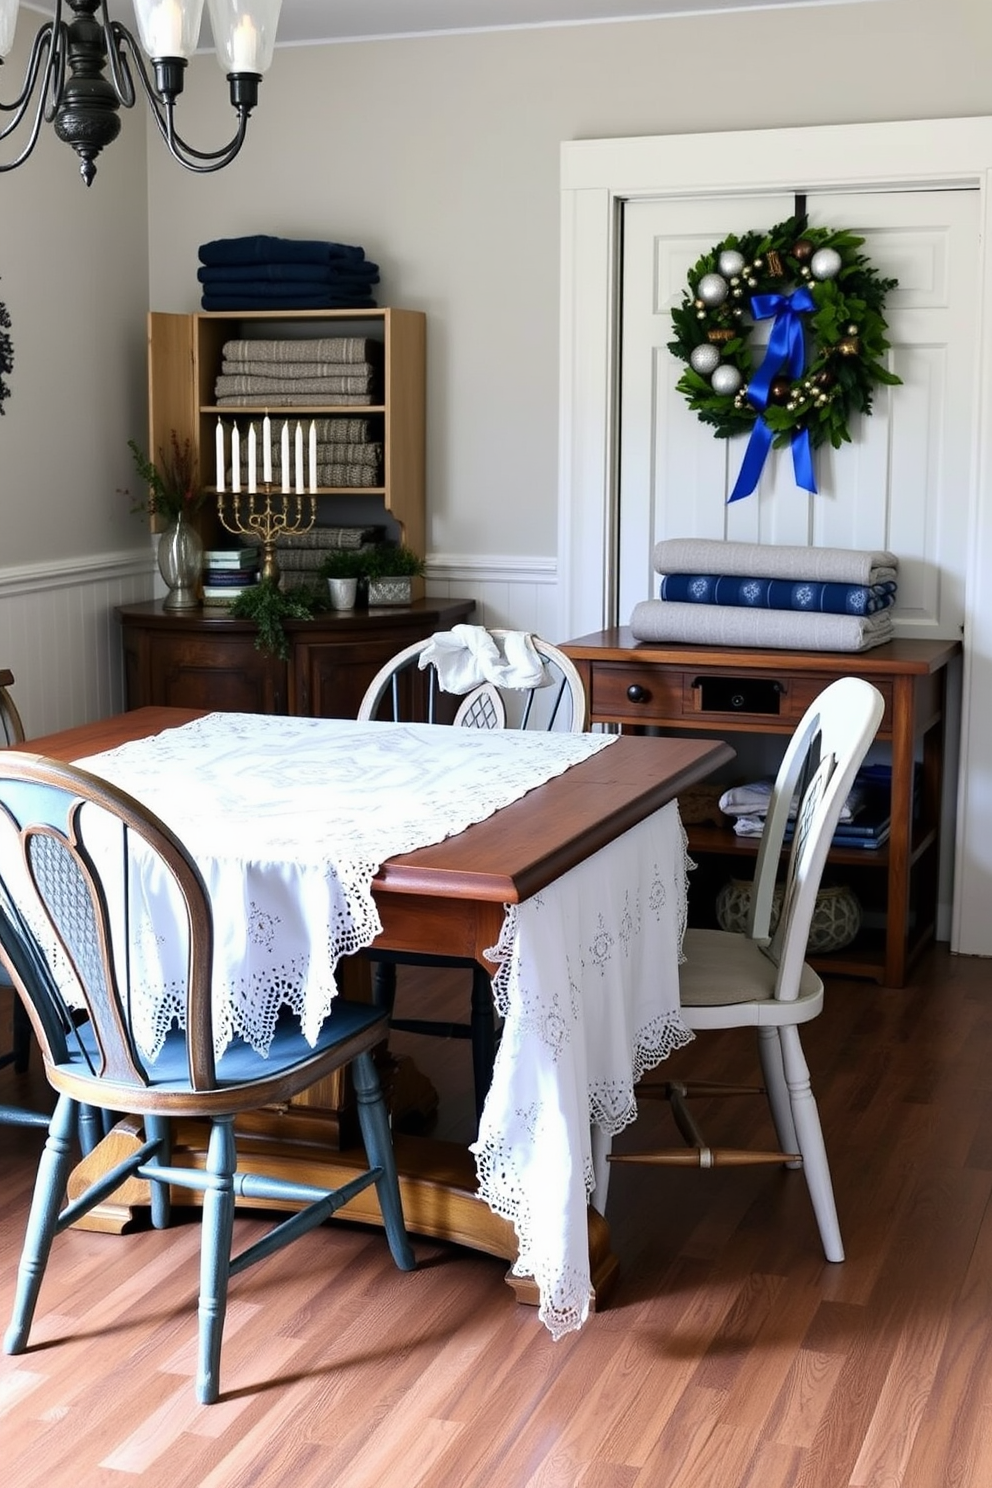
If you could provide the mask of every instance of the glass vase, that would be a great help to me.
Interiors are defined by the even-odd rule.
[[[193,609],[199,606],[198,586],[202,563],[202,543],[198,533],[184,515],[180,514],[160,534],[157,554],[159,570],[168,590],[162,608],[169,611]]]

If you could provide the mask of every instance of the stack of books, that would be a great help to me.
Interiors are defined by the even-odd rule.
[[[205,550],[203,561],[203,606],[227,608],[236,597],[259,581],[259,549],[248,547],[235,549]]]

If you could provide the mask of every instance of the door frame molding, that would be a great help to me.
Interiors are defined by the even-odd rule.
[[[969,564],[965,592],[964,660],[952,950],[992,956],[992,931],[986,906],[992,901],[992,787],[983,775],[982,744],[992,734],[992,593],[982,591],[980,574],[992,572],[992,253],[992,117],[981,117],[565,142],[561,148],[561,253],[558,555],[562,633],[574,637],[610,623],[613,600],[612,554],[616,538],[620,281],[623,205],[630,200],[824,190],[951,189],[968,185],[980,192],[978,348],[972,411],[975,446],[968,502]]]

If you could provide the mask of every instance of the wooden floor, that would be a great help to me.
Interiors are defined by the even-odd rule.
[[[221,1403],[205,1409],[193,1403],[197,1222],[117,1237],[70,1232],[56,1241],[29,1353],[0,1361],[0,1480],[11,1488],[99,1488],[131,1482],[173,1488],[751,1488],[984,1488],[992,1476],[992,962],[953,958],[938,950],[904,991],[836,981],[806,1043],[828,1142],[848,1258],[841,1266],[823,1262],[801,1174],[768,1168],[703,1173],[616,1168],[608,1208],[623,1274],[612,1306],[557,1345],[505,1286],[503,1263],[417,1239],[418,1271],[396,1273],[381,1234],[332,1223],[233,1282],[223,1356]],[[0,1319],[6,1318],[39,1139],[1,1128]],[[442,1090],[441,1134],[464,1135],[470,1109],[466,1045],[406,1040]],[[669,1068],[734,1079],[751,1073],[749,1036],[717,1035],[678,1055]],[[762,1102],[722,1103],[706,1124],[712,1140],[732,1131],[766,1134]],[[635,1147],[671,1130],[664,1108],[649,1104],[617,1146]],[[0,1101],[23,1083],[0,1070]],[[259,1226],[246,1216],[237,1227],[244,1237]]]

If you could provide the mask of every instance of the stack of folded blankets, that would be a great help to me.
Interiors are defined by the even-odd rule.
[[[660,598],[637,603],[629,622],[635,638],[640,641],[816,651],[861,652],[893,639],[891,610],[896,598],[898,557],[885,551],[725,542],[709,539],[670,539],[655,544],[653,566],[661,576]]]
[[[891,764],[865,764],[858,772],[843,806],[832,840],[832,846],[869,850],[880,848],[889,838],[891,827]],[[758,837],[762,835],[773,786],[771,779],[763,779],[729,788],[719,798],[720,811],[733,819],[734,834],[744,837]],[[791,841],[796,805],[793,801],[785,841]],[[919,786],[919,767],[917,767],[914,789],[914,814],[918,808]]]
[[[208,311],[346,308],[371,308],[377,304],[370,291],[379,280],[379,266],[366,258],[362,247],[330,242],[298,240],[262,235],[208,241],[199,248],[200,265],[197,276],[202,288],[201,308]]]
[[[385,538],[385,527],[380,525],[364,526],[317,526],[299,534],[288,534],[280,537],[277,546],[277,557],[283,589],[320,582],[318,572],[328,553],[339,549],[362,550],[375,546]],[[257,541],[250,537],[245,540],[251,545],[257,546]]]
[[[365,488],[383,485],[383,441],[375,438],[371,420],[359,417],[313,419],[316,439],[316,485],[321,488]],[[271,419],[272,482],[275,492],[282,489],[282,431],[284,423],[289,423],[289,488],[295,491],[295,466],[294,457],[296,420],[275,419]],[[257,420],[251,425],[240,425],[240,473],[242,491],[247,490],[248,470],[248,428],[254,427],[256,434],[256,449],[262,450],[262,424]],[[304,438],[308,445],[311,420],[303,420]]]
[[[380,397],[384,351],[381,340],[357,336],[338,336],[300,339],[237,339],[224,343],[220,375],[215,379],[215,402],[222,407],[257,407],[366,406],[376,403]]]

